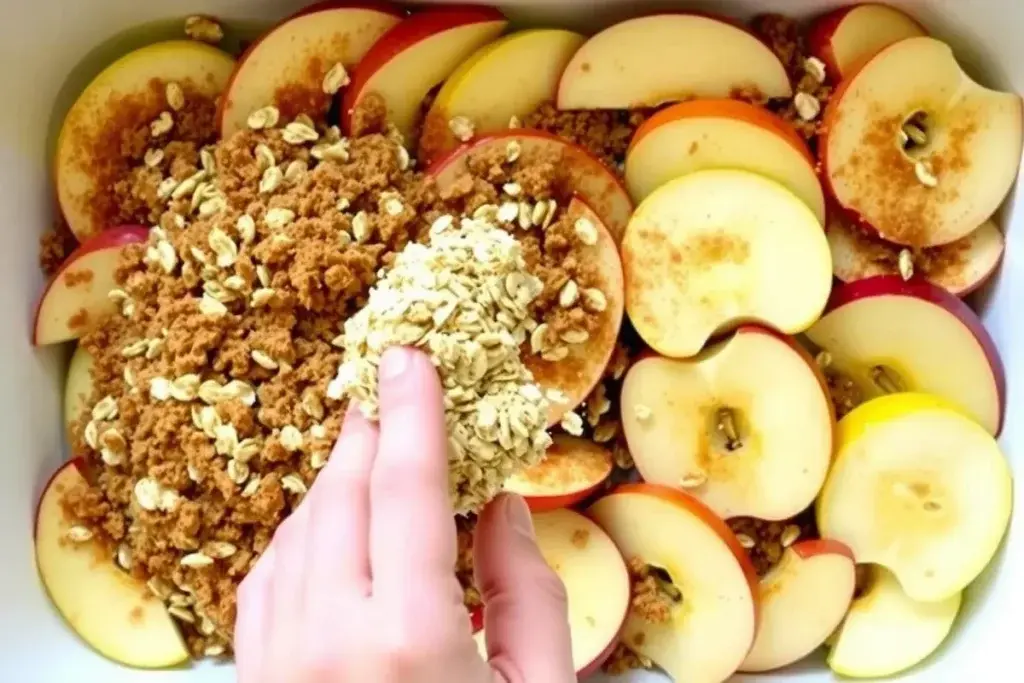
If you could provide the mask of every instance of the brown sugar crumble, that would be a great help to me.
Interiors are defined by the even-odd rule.
[[[76,247],[77,242],[64,219],[56,220],[53,227],[40,238],[39,249],[39,260],[40,268],[47,277],[51,277],[57,273],[66,259]]]
[[[523,126],[548,132],[566,139],[590,151],[616,173],[620,174],[629,144],[635,132],[654,112],[650,109],[628,110],[559,110],[551,103],[544,103],[535,111],[525,117],[522,122]]]
[[[117,316],[80,340],[94,358],[92,407],[72,428],[73,451],[89,463],[91,484],[66,496],[68,512],[89,526],[132,575],[146,581],[171,604],[195,656],[230,650],[237,586],[269,542],[277,525],[295,508],[325,462],[340,430],[343,406],[325,394],[342,356],[332,344],[342,321],[360,306],[389,256],[426,230],[436,196],[424,178],[401,168],[396,144],[379,134],[343,141],[335,129],[319,134],[316,146],[286,142],[281,130],[244,131],[219,144],[206,172],[190,168],[151,232],[150,243],[127,249],[116,275],[120,297],[132,302],[128,317]],[[402,211],[384,211],[381,200],[390,192],[401,197]]]
[[[759,577],[763,577],[779,563],[786,548],[802,539],[817,538],[817,530],[811,509],[789,520],[775,521],[767,521],[749,517],[736,517],[726,522],[748,554]]]

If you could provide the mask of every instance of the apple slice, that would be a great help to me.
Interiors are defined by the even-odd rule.
[[[959,297],[964,297],[985,283],[995,272],[1003,256],[1006,241],[997,226],[991,221],[987,221],[967,236],[947,245],[925,249],[912,256],[913,272],[919,276]],[[850,282],[880,275],[896,275],[900,273],[899,265],[900,253],[906,248],[879,239],[847,224],[844,220],[836,218],[829,225],[828,238],[832,254],[834,274],[841,281]]]
[[[761,672],[777,669],[798,661],[823,644],[841,623],[851,603],[856,583],[854,555],[844,544],[830,540],[810,540],[797,543],[785,550],[779,563],[762,578],[760,583],[762,618],[754,644],[740,668],[743,672]]]
[[[951,243],[968,235],[992,215],[1009,192],[1017,173],[1024,136],[1021,96],[983,88],[963,72],[948,45],[926,36],[903,40],[881,51],[841,85],[826,109],[823,138],[820,145],[825,179],[837,203],[855,222],[874,231],[891,242],[919,248]]]
[[[568,201],[570,195],[576,194],[591,207],[614,238],[616,243],[620,241],[633,212],[633,204],[625,187],[609,168],[586,150],[559,137],[542,131],[529,129],[516,129],[482,137],[460,148],[433,164],[428,171],[442,191],[453,186],[466,172],[467,162],[471,156],[484,156],[499,151],[502,156],[511,143],[520,146],[519,159],[550,158],[565,175],[564,196],[557,199]]]
[[[587,512],[609,535],[630,562],[640,562],[662,570],[682,597],[670,607],[668,618],[661,622],[650,621],[634,609],[627,615],[621,641],[633,651],[652,660],[676,681],[724,681],[739,667],[753,643],[759,620],[759,593],[757,576],[748,556],[726,524],[695,498],[673,489],[653,484],[627,484],[597,501]]]
[[[93,389],[92,369],[94,364],[94,357],[83,347],[79,345],[71,357],[66,378],[64,394],[64,420],[66,427],[70,428],[73,422],[81,416],[91,396]]]
[[[678,360],[652,356],[637,361],[624,376],[621,397],[623,430],[637,469],[645,481],[685,489],[723,518],[746,516],[775,521],[791,518],[811,505],[823,485],[830,463],[835,419],[825,381],[812,358],[795,341],[763,327],[743,325],[732,338],[710,347],[693,359]],[[793,415],[800,415],[800,428],[793,428]]]
[[[1002,424],[1006,392],[1005,373],[996,346],[978,317],[964,302],[942,289],[922,280],[913,279],[907,282],[896,276],[877,276],[838,287],[833,293],[826,313],[807,333],[807,338],[831,356],[830,369],[852,380],[863,395],[869,397],[902,391],[916,391],[934,394],[959,405],[991,434],[998,434]]]
[[[382,97],[387,108],[387,120],[395,125],[408,144],[412,142],[414,128],[423,100],[430,90],[442,82],[467,58],[475,51],[498,37],[508,24],[506,18],[496,9],[480,6],[453,6],[427,9],[405,19],[382,36],[366,54],[352,75],[351,84],[343,91],[342,112],[346,130],[351,132],[353,110],[368,93],[375,93]]]
[[[994,555],[1007,528],[1012,504],[1012,481],[1009,466],[994,438],[952,403],[928,394],[907,393],[878,397],[854,409],[838,423],[836,459],[817,504],[817,521],[821,534],[849,545],[859,562],[879,564],[893,572],[906,594],[913,600],[932,602],[948,599],[962,590],[979,575]]]
[[[612,540],[594,522],[571,510],[563,509],[533,515],[537,544],[545,559],[566,586],[573,659],[577,676],[581,679],[598,670],[614,649],[629,606],[630,596],[630,581],[624,560]],[[487,660],[486,630],[476,631],[475,637],[481,656]]]
[[[636,330],[647,344],[665,356],[686,358],[698,353],[710,337],[745,319],[755,319],[788,334],[803,331],[817,319],[825,305],[832,282],[832,268],[827,239],[815,214],[795,195],[778,183],[747,171],[733,170],[703,170],[683,176],[663,185],[640,204],[630,222],[621,246],[626,288],[626,309]]]
[[[811,54],[823,61],[826,66],[826,73],[831,81],[837,83],[856,71],[858,67],[889,45],[907,38],[927,35],[927,31],[914,19],[898,9],[879,3],[864,3],[851,5],[833,10],[813,22],[807,36],[808,48]]]
[[[695,100],[674,105],[660,111],[642,125],[631,140],[625,163],[625,180],[633,199],[638,202],[672,179],[698,170],[718,168],[734,168],[758,173],[780,183],[799,197],[812,209],[820,222],[824,225],[825,213],[824,195],[815,168],[815,162],[803,140],[787,122],[760,107],[734,100]]]
[[[107,294],[116,287],[115,272],[124,249],[132,245],[145,243],[148,238],[148,228],[132,226],[103,231],[80,245],[69,257],[47,286],[36,309],[33,342],[36,346],[56,343],[78,338],[96,324],[105,316],[116,311],[116,305]]]
[[[505,490],[522,495],[533,512],[543,512],[572,506],[585,499],[599,488],[610,475],[613,468],[613,461],[611,452],[590,440],[559,434],[554,437],[554,442],[548,449],[544,460],[538,464],[514,475],[505,484]]]
[[[85,483],[75,460],[65,464],[57,471],[44,490],[37,512],[35,534],[35,556],[40,577],[56,609],[80,637],[102,655],[127,666],[150,669],[171,667],[188,661],[189,655],[178,631],[163,603],[148,590],[145,584],[133,578],[119,568],[108,554],[91,541],[75,542],[68,534],[75,525],[67,517],[63,504],[64,492]]]
[[[669,102],[695,98],[726,98],[741,94],[761,98],[791,97],[792,88],[783,64],[768,47],[749,31],[727,20],[694,13],[663,13],[630,19],[614,25],[591,37],[576,53],[567,66],[559,85],[557,103],[558,109],[628,109],[657,106]]]
[[[397,7],[372,0],[329,0],[312,6],[281,22],[252,44],[241,57],[228,85],[219,110],[219,128],[223,139],[247,127],[247,118],[254,111],[268,105],[277,105],[286,123],[302,113],[322,117],[330,107],[333,95],[324,91],[325,75],[338,63],[349,69],[354,67],[382,35],[401,21],[404,15]]]
[[[524,352],[524,364],[532,373],[536,381],[545,391],[556,390],[561,392],[563,401],[551,401],[548,413],[548,426],[558,424],[566,413],[578,407],[600,381],[615,349],[623,317],[623,271],[615,241],[598,217],[581,199],[573,198],[566,210],[571,221],[586,220],[597,228],[598,243],[575,252],[578,259],[595,265],[596,287],[605,295],[606,307],[600,315],[599,325],[584,343],[569,345],[569,356],[557,361],[546,360],[537,354]]]
[[[458,146],[460,142],[449,128],[449,121],[455,116],[462,116],[472,121],[476,134],[491,133],[507,128],[512,116],[524,117],[536,110],[539,105],[554,99],[558,83],[566,64],[586,38],[571,31],[551,29],[520,30],[478,50],[450,75],[438,93],[424,121],[419,150],[420,159],[427,161]]]
[[[113,199],[109,185],[120,180],[110,167],[109,148],[118,146],[125,129],[145,126],[170,106],[166,102],[166,83],[173,82],[180,84],[187,94],[196,93],[211,100],[222,92],[234,68],[234,60],[230,55],[198,41],[181,40],[157,43],[131,52],[102,71],[85,89],[66,115],[57,141],[54,174],[59,204],[69,227],[80,243],[110,226],[105,223]]]
[[[906,596],[893,574],[875,565],[871,570],[871,576],[863,591],[854,601],[845,620],[837,633],[827,659],[829,667],[839,675],[855,678],[881,678],[899,673],[919,663],[936,650],[950,631],[961,606],[961,592],[936,602],[917,602]]]

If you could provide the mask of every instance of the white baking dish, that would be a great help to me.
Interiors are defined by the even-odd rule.
[[[13,683],[72,682],[206,683],[233,680],[233,668],[206,664],[177,671],[139,672],[114,665],[88,649],[66,627],[41,590],[34,565],[31,539],[35,501],[46,479],[64,457],[60,398],[67,353],[56,349],[35,349],[29,344],[31,312],[44,280],[37,264],[37,239],[51,223],[53,207],[47,144],[61,101],[86,82],[81,74],[65,82],[88,53],[121,32],[147,22],[201,12],[232,19],[266,21],[296,10],[301,0],[38,0],[27,2],[8,0],[0,27],[0,98],[0,223],[7,242],[0,250],[0,307],[7,319],[0,329],[0,460],[0,537],[5,545],[0,566],[0,680]],[[969,593],[955,632],[939,653],[900,680],[916,681],[1019,680],[1020,620],[1024,608],[1024,545],[1018,512],[1002,553]],[[1001,0],[899,0],[937,36],[951,42],[969,71],[988,86],[1024,92],[1024,43],[1019,40],[1019,27],[1024,25],[1024,3]],[[1004,209],[1001,222],[1009,244],[1001,272],[979,301],[985,320],[1002,353],[1009,381],[1007,419],[1001,442],[1019,476],[1024,470],[1024,427],[1014,419],[1024,413],[1024,321],[1019,311],[1024,291],[1024,203],[1015,192]],[[837,3],[830,0],[731,0],[678,3],[660,2],[538,0],[504,3],[514,20],[592,28],[642,9],[687,7],[741,16],[771,9],[799,16],[815,13]],[[740,677],[736,680],[824,681],[832,678],[822,664],[812,661],[796,670],[770,676]],[[638,673],[615,680],[652,682],[662,680],[657,674]],[[127,42],[145,40],[142,34],[132,34]]]

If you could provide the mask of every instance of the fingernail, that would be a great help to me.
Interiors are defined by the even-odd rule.
[[[404,347],[394,347],[386,350],[381,361],[380,373],[381,379],[393,379],[398,377],[404,373],[410,367],[412,360],[412,350]]]
[[[505,511],[506,517],[511,527],[524,537],[534,541],[534,529],[530,512],[528,507],[522,497],[514,494],[507,494],[505,497]]]

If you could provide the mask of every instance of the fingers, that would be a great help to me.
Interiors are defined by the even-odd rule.
[[[271,593],[274,560],[272,551],[268,549],[260,558],[242,582],[238,591],[236,624],[234,634],[234,645],[238,683],[257,683],[262,680],[264,648],[264,644],[269,640]]]
[[[310,507],[306,605],[322,603],[324,586],[338,591],[345,597],[364,597],[369,595],[371,586],[369,554],[370,498],[370,477],[378,445],[378,431],[353,404],[349,407],[340,436],[324,469],[319,474],[304,503]]]
[[[310,506],[303,502],[278,528],[267,551],[273,553],[272,585],[270,593],[270,615],[276,636],[267,644],[269,652],[266,657],[268,671],[264,672],[265,679],[270,681],[285,680],[290,665],[299,650],[304,635],[302,631],[304,608],[303,604]]]
[[[448,491],[447,441],[442,391],[435,369],[426,354],[407,348],[388,349],[382,360],[380,375],[380,441],[371,479],[371,562],[375,597],[381,590],[403,593],[448,590],[452,578],[456,555],[456,532]]]
[[[547,565],[536,544],[529,510],[519,495],[503,494],[485,508],[479,519],[474,540],[474,551],[476,582],[485,603],[484,619],[489,663],[510,683],[521,683],[537,681],[567,682],[576,680],[572,659],[565,589],[560,579]]]

